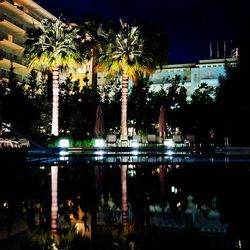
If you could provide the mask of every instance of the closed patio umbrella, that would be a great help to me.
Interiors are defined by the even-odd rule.
[[[104,133],[104,125],[103,112],[100,105],[98,105],[96,112],[96,118],[94,131],[97,137],[99,137],[103,135]]]
[[[162,104],[160,108],[159,123],[159,136],[163,139],[165,138],[166,134],[166,127],[165,112],[166,109],[165,108]]]

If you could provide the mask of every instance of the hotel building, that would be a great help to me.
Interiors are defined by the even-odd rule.
[[[0,0],[0,79],[8,79],[11,66],[11,63],[18,81],[22,81],[29,75],[29,71],[25,65],[23,57],[24,47],[24,43],[26,39],[26,33],[27,29],[32,28],[39,27],[41,19],[48,18],[55,19],[56,17],[51,14],[32,0]]]
[[[225,76],[225,67],[226,63],[232,66],[236,66],[238,58],[227,58],[225,59],[215,59],[201,60],[197,63],[185,64],[172,64],[163,66],[162,69],[157,69],[150,78],[149,80],[151,83],[150,87],[150,91],[157,92],[162,88],[167,89],[170,85],[170,80],[176,76],[180,76],[180,83],[182,83],[187,90],[187,96],[190,96],[201,83],[206,83],[210,86],[218,87],[219,83],[219,76]],[[98,73],[98,85],[101,86],[108,84],[105,73]],[[130,82],[130,86],[133,84]]]
[[[210,86],[217,87],[219,84],[219,79],[221,76],[225,76],[225,65],[227,64],[235,67],[238,60],[237,58],[227,58],[225,59],[215,59],[201,60],[197,63],[187,64],[180,64],[166,65],[161,69],[157,69],[154,73],[150,78],[151,85],[150,88],[151,91],[158,91],[161,87],[166,88],[170,85],[169,80],[173,79],[176,75],[180,76],[180,83],[182,83],[187,90],[187,95],[189,96],[198,88],[201,83],[206,83]]]

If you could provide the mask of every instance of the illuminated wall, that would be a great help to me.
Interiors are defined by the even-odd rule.
[[[210,60],[200,60],[199,63],[195,64],[170,65],[165,66],[162,70],[158,70],[151,76],[150,80],[153,83],[150,88],[151,91],[159,91],[162,85],[166,88],[170,85],[167,83],[167,79],[175,78],[175,75],[179,75],[181,80],[180,81],[184,83],[184,85],[187,89],[187,93],[189,97],[201,83],[206,83],[210,86],[214,86],[214,87],[218,86],[219,82],[219,76],[225,76],[225,59],[212,59]],[[237,59],[235,58],[227,58],[227,62],[231,65],[236,65]]]
[[[27,68],[24,63],[23,57],[24,47],[24,43],[26,39],[26,29],[36,27],[40,25],[40,21],[44,18],[48,18],[55,19],[53,15],[31,0],[0,0],[0,79],[7,79],[9,76],[9,72],[12,62],[14,69],[14,71],[17,76],[17,80],[20,81],[24,80],[29,73]]]

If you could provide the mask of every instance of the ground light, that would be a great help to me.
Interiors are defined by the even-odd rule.
[[[171,192],[176,194],[178,191],[178,190],[175,186],[171,186]]]
[[[105,146],[105,144],[104,139],[95,139],[95,147],[97,147],[101,148]]]
[[[59,142],[59,147],[64,148],[68,148],[69,146],[69,139],[60,139]]]
[[[68,160],[68,157],[64,157],[66,156],[70,153],[68,151],[69,143],[69,139],[60,139],[59,142],[60,151],[59,153],[61,157],[60,158],[61,162],[62,161]]]
[[[175,145],[174,141],[172,140],[174,139],[165,139],[164,142],[164,146],[168,147],[169,148],[173,148]]]

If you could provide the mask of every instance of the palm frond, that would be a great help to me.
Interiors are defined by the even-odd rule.
[[[130,78],[134,78],[138,72],[149,74],[153,71],[154,66],[153,59],[152,55],[146,51],[145,41],[141,35],[139,27],[135,26],[131,26],[127,23],[120,19],[120,30],[116,33],[112,30],[107,31],[99,30],[99,35],[103,37],[104,42],[102,48],[99,52],[98,59],[98,69],[101,70],[111,72],[114,74],[116,73],[120,73],[124,70],[128,72]]]
[[[56,66],[59,66],[65,68],[71,68],[78,67],[85,57],[80,53],[79,47],[81,43],[79,34],[79,29],[61,21],[60,19],[54,20],[47,19],[43,19],[39,28],[33,29],[28,30],[28,37],[25,43],[25,58],[27,63],[30,68],[35,68],[41,70],[50,69]]]

